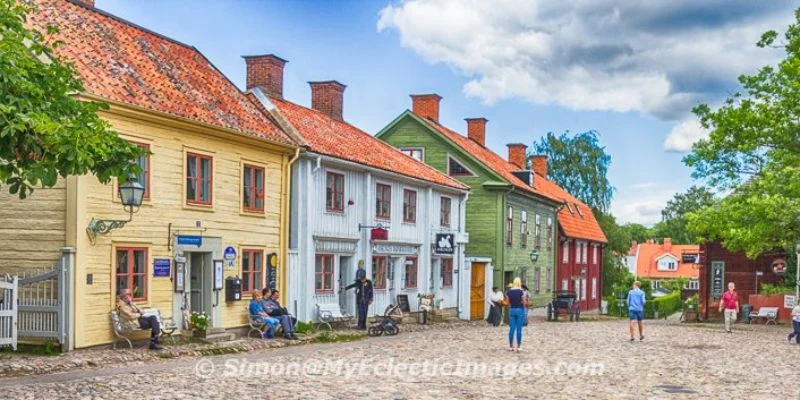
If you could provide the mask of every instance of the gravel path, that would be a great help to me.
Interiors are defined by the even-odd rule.
[[[800,346],[786,344],[786,327],[746,327],[727,335],[720,327],[704,325],[691,326],[654,322],[647,323],[645,341],[628,342],[626,321],[611,320],[579,323],[532,323],[526,330],[522,353],[512,353],[506,350],[506,329],[472,325],[459,326],[453,329],[409,333],[348,343],[320,344],[254,351],[249,353],[196,359],[160,360],[149,364],[74,371],[46,375],[0,379],[0,398],[27,399],[79,398],[84,399],[201,398],[205,399],[304,398],[336,399],[363,398],[397,399],[438,398],[697,398],[800,399]]]

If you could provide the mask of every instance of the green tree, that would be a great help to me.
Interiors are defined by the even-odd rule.
[[[612,159],[599,144],[597,132],[593,131],[589,131],[575,135],[565,132],[558,136],[549,131],[538,143],[532,144],[535,154],[548,156],[548,178],[593,209],[605,212],[609,209],[614,190],[606,176]]]
[[[627,230],[630,236],[632,241],[634,240],[640,243],[644,242],[648,239],[652,238],[651,234],[650,229],[643,225],[636,223],[627,223],[629,224],[622,225],[623,229]]]
[[[28,14],[35,11],[29,3],[13,0],[0,0],[0,184],[7,184],[10,192],[24,198],[37,186],[52,187],[60,176],[94,174],[104,184],[115,177],[127,177],[138,172],[138,166],[131,162],[146,151],[125,141],[109,128],[109,124],[97,117],[97,111],[109,107],[101,103],[81,101],[74,96],[85,90],[71,63],[54,54],[53,49],[60,44],[52,39],[58,28],[51,26],[43,33],[34,29],[27,29],[24,24]]]
[[[688,215],[689,213],[701,210],[714,204],[715,200],[714,194],[706,188],[701,186],[692,186],[684,193],[677,193],[672,199],[668,201],[666,206],[662,211],[662,221],[657,229],[652,229],[653,233],[658,233],[657,238],[670,237],[674,244],[696,244],[698,240],[697,236],[688,230]]]
[[[694,145],[693,150],[683,161],[693,169],[693,176],[704,180],[720,191],[732,191],[730,195],[713,205],[688,215],[688,220],[693,232],[703,239],[721,239],[726,247],[732,250],[745,250],[751,257],[776,248],[791,248],[800,235],[800,8],[795,13],[795,21],[784,33],[782,46],[772,46],[779,35],[774,31],[765,33],[757,45],[761,47],[781,47],[787,56],[775,66],[764,66],[755,75],[739,77],[744,93],[738,92],[729,97],[722,106],[715,110],[703,103],[692,109],[710,133],[707,139],[701,140]]]
[[[609,214],[594,210],[594,214],[607,238],[608,242],[606,246],[603,250],[603,268],[602,273],[603,291],[603,295],[608,295],[613,294],[613,287],[625,281],[629,274],[628,269],[621,262],[621,257],[625,256],[630,248],[631,238],[629,231],[618,225],[614,216]]]

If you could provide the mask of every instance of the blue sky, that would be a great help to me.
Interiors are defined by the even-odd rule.
[[[335,79],[346,85],[344,112],[345,120],[373,134],[410,106],[409,94],[435,92],[442,96],[441,122],[458,131],[465,131],[464,117],[487,117],[487,145],[505,157],[507,143],[536,141],[547,132],[597,130],[613,161],[608,176],[617,189],[611,211],[623,222],[654,223],[660,219],[660,210],[667,200],[693,183],[681,160],[691,143],[704,134],[688,112],[698,102],[717,104],[737,88],[735,77],[779,59],[780,51],[757,49],[754,44],[765,29],[782,30],[793,18],[790,2],[709,1],[705,2],[683,1],[634,3],[621,0],[570,2],[441,0],[377,1],[216,1],[96,0],[96,7],[197,48],[237,85],[244,87],[245,67],[241,55],[273,53],[289,61],[285,71],[284,96],[304,106],[310,103],[309,81]]]

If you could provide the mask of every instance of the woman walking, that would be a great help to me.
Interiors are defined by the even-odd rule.
[[[522,336],[522,331],[525,315],[525,307],[527,302],[524,296],[524,293],[521,287],[521,280],[518,276],[514,280],[511,288],[506,293],[506,299],[509,309],[509,351],[520,351]],[[514,346],[514,339],[516,335],[516,349]]]

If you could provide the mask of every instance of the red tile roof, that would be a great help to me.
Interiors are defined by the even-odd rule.
[[[535,175],[533,188],[512,174],[518,169],[493,151],[460,134],[445,127],[437,122],[417,115],[431,126],[484,164],[518,189],[530,194],[537,194],[560,203],[568,202],[572,210],[572,214],[567,207],[563,207],[557,216],[560,225],[566,237],[590,240],[598,242],[606,243],[607,239],[589,207],[575,198],[558,185],[539,175]],[[580,213],[576,210],[576,206],[580,208]]]
[[[699,279],[699,269],[695,267],[693,263],[682,263],[682,253],[699,254],[700,249],[698,245],[675,245],[667,246],[657,243],[642,243],[638,245],[638,253],[636,269],[636,274],[640,276],[651,278],[671,278],[682,277],[695,279]],[[678,260],[677,271],[659,271],[657,268],[657,260],[669,253]]]
[[[231,129],[286,145],[296,145],[293,141],[245,97],[243,93],[218,70],[195,48],[165,37],[98,10],[66,0],[36,0],[39,10],[29,15],[28,24],[43,32],[48,25],[56,24],[60,30],[55,37],[64,43],[56,49],[56,54],[72,61],[83,80],[86,92],[113,101],[134,105],[215,126]]]
[[[270,100],[280,112],[297,131],[308,147],[309,151],[334,157],[410,177],[427,181],[467,191],[467,186],[458,181],[453,179],[433,168],[410,157],[391,146],[369,134],[345,122],[337,120],[315,110],[301,106],[285,100],[271,97]]]

